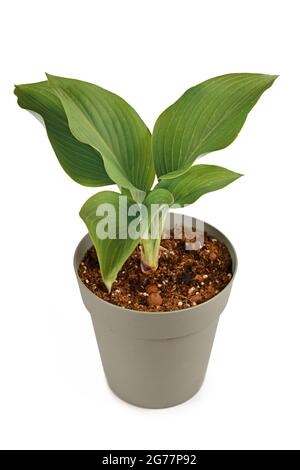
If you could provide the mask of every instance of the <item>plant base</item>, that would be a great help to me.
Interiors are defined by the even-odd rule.
[[[109,294],[102,280],[96,253],[93,247],[87,251],[80,264],[78,273],[81,279],[93,293],[105,300],[121,307],[143,311],[170,311],[184,309],[204,302],[215,296],[229,283],[232,276],[232,261],[229,251],[223,243],[206,235],[204,240],[206,244],[199,250],[186,251],[184,241],[172,239],[162,240],[162,247],[158,269],[144,273],[140,269],[140,250],[137,248],[130,258],[126,262],[113,285]]]

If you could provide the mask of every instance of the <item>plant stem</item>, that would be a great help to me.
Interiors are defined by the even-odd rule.
[[[160,249],[160,245],[161,239],[143,239],[141,247],[140,246],[141,252],[141,266],[142,272],[146,273],[150,273],[156,270],[158,266],[159,254]]]
[[[168,210],[167,206],[162,206],[152,219],[151,223],[151,227],[148,232],[147,237],[141,239],[141,268],[142,272],[149,274],[157,269],[159,260],[161,239],[163,231]]]

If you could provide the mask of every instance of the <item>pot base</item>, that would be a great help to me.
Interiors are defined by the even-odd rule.
[[[188,400],[198,392],[204,380],[218,322],[218,319],[199,332],[180,337],[157,340],[140,338],[140,339],[102,332],[99,338],[98,344],[103,364],[109,364],[109,367],[104,366],[105,373],[109,387],[119,398],[136,406],[147,408],[164,408],[175,406]],[[99,331],[98,325],[94,323],[95,331]]]
[[[126,403],[139,408],[150,409],[164,409],[173,407],[178,406],[192,399],[201,389],[204,382],[204,380],[203,380],[198,389],[195,391],[189,396],[182,398],[180,401],[169,404],[165,406],[160,405],[158,406],[153,406],[153,404],[143,404],[139,402],[134,402],[127,399],[117,394],[115,390],[114,391],[108,382],[107,381],[108,386],[113,394],[119,399]]]

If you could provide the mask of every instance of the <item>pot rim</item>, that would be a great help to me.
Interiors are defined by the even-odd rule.
[[[238,264],[237,254],[235,249],[233,245],[229,239],[218,229],[204,221],[203,220],[205,229],[209,234],[210,229],[217,232],[218,236],[212,236],[218,240],[219,234],[224,240],[221,242],[224,243],[229,251],[231,256],[233,268],[232,276],[229,282],[224,289],[223,289],[214,296],[206,301],[191,307],[176,310],[166,311],[141,311],[124,307],[119,306],[105,300],[95,294],[83,283],[78,274],[77,253],[80,245],[85,238],[89,236],[89,232],[81,239],[76,248],[73,258],[73,264],[76,276],[78,280],[90,294],[94,295],[99,301],[109,305],[123,312],[126,311],[139,316],[143,316],[144,315],[149,316],[168,315],[177,314],[177,316],[179,312],[186,312],[200,309],[212,302],[219,296],[231,288],[234,279],[236,275]],[[196,219],[196,217],[191,217],[192,219]]]

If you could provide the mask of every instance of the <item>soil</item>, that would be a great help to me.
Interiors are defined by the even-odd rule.
[[[101,278],[97,256],[94,247],[90,248],[86,253],[78,269],[79,276],[82,281],[93,293],[106,301],[124,308],[142,311],[170,311],[184,309],[204,302],[218,294],[229,282],[232,277],[232,261],[228,250],[224,244],[205,234],[204,245],[198,250],[185,250],[185,240],[169,239],[162,240],[161,245],[162,246],[158,269],[150,274],[142,273],[140,265],[140,251],[138,246],[125,263],[112,287],[111,293],[108,292]]]

